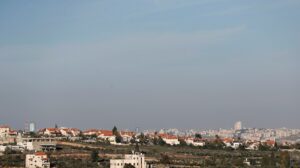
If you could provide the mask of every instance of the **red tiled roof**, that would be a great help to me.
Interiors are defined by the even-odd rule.
[[[223,138],[222,141],[226,143],[232,143],[233,141],[233,139],[231,138]]]
[[[113,136],[113,132],[110,130],[100,130],[98,134],[100,135],[107,136]]]
[[[267,140],[265,143],[270,146],[274,146],[275,145],[275,141],[271,140]]]
[[[160,137],[166,139],[178,139],[177,136],[168,134],[159,134]]]
[[[35,155],[38,156],[42,156],[47,154],[43,152],[42,152],[36,152]]]
[[[124,135],[130,136],[134,136],[135,134],[135,132],[129,131],[122,131],[119,133],[123,136]]]
[[[95,132],[99,132],[99,130],[95,129],[89,129],[82,132],[86,133]]]
[[[9,126],[5,125],[0,125],[0,128],[11,128]]]
[[[47,128],[45,129],[51,132],[58,132],[60,130],[57,128]]]

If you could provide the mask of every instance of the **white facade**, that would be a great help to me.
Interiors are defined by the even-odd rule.
[[[6,126],[1,126],[0,129],[0,137],[8,137],[10,130],[10,128]]]
[[[107,135],[101,134],[97,136],[99,137],[97,138],[101,138],[101,139],[109,141],[111,144],[116,144],[116,137],[113,135]]]
[[[6,150],[7,146],[0,145],[0,152],[4,152]]]
[[[198,146],[203,146],[206,144],[204,143],[206,142],[202,141],[197,140],[199,141],[192,139],[194,138],[188,138],[184,140],[186,141],[185,142],[189,145]]]
[[[26,150],[32,151],[49,150],[56,150],[57,140],[53,138],[18,138],[17,141],[17,145],[25,149]]]
[[[173,145],[179,145],[180,143],[178,139],[176,138],[163,138],[162,137],[163,141],[165,141],[166,144]]]
[[[241,130],[242,128],[242,123],[243,122],[240,121],[236,122],[234,126],[234,130]]]
[[[144,155],[140,153],[136,153],[134,154],[129,154],[125,155],[125,158],[123,159],[111,159],[110,162],[110,168],[123,168],[125,164],[130,164],[134,166],[136,168],[146,168],[146,164]]]
[[[34,154],[27,154],[26,157],[26,168],[50,168],[50,163],[48,157],[45,153],[41,152],[38,152]]]
[[[29,131],[31,132],[35,132],[35,127],[36,129],[35,125],[36,124],[32,122],[30,123],[29,124]]]

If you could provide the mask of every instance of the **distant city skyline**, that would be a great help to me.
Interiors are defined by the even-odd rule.
[[[39,128],[53,126],[57,124],[62,126],[84,128],[109,128],[115,125],[121,128],[139,129],[177,128],[181,129],[200,128],[232,128],[234,123],[239,120],[249,127],[281,128],[279,127],[300,128],[300,56],[300,21],[300,1],[294,0],[277,1],[269,0],[262,1],[258,0],[249,1],[217,0],[158,0],[100,1],[96,0],[84,1],[57,1],[53,0],[37,1],[4,1],[0,3],[0,124],[8,124],[16,128],[23,128],[26,121],[34,121]]]

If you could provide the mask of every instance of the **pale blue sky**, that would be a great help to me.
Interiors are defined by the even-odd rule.
[[[47,1],[33,0],[29,1],[3,0],[0,4],[0,123],[9,124],[20,129],[26,121],[33,120],[41,127],[51,126],[56,123],[62,126],[70,126],[82,128],[110,128],[114,125],[124,128],[132,129],[136,127],[145,128],[229,128],[239,119],[249,127],[285,127],[299,128],[300,108],[300,70],[299,66],[300,40],[300,0],[253,0],[249,1],[227,0],[100,0],[79,1],[75,0],[52,0]]]

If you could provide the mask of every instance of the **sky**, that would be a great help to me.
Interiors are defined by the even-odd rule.
[[[232,128],[235,121],[241,120],[246,127],[260,127],[277,128],[281,127],[300,128],[300,20],[300,0],[253,0],[249,1],[227,0],[84,0],[30,0],[26,1],[2,0],[0,4],[0,124],[7,124],[17,128],[24,128],[25,122],[34,121],[38,128],[51,127],[55,125],[82,128],[111,128],[115,125],[120,128],[133,129],[137,127],[141,129],[177,128],[182,129]]]

